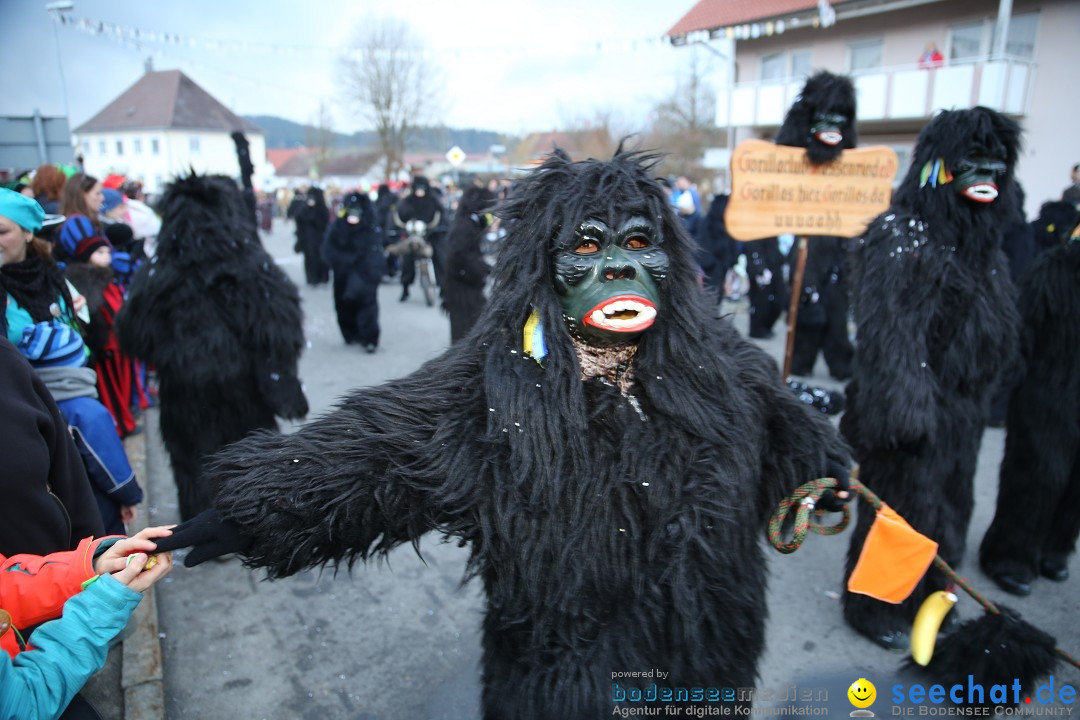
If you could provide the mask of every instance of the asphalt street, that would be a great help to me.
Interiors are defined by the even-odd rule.
[[[385,562],[347,569],[305,572],[284,580],[268,582],[263,572],[244,569],[237,560],[207,563],[191,570],[178,565],[157,589],[167,718],[226,720],[306,718],[324,720],[470,720],[479,717],[479,629],[484,602],[477,583],[461,586],[467,550],[429,535],[421,542],[422,562],[410,547],[397,548]],[[824,689],[847,715],[846,688],[860,676],[872,680],[881,691],[891,685],[903,657],[877,648],[850,630],[841,620],[839,599],[847,535],[811,538],[801,550],[787,557],[771,551],[767,650],[760,664],[759,690],[773,690],[778,698],[790,687]],[[342,342],[334,318],[330,287],[305,288],[300,257],[292,253],[292,226],[278,221],[265,246],[302,290],[308,347],[300,367],[314,418],[331,411],[336,399],[351,389],[406,375],[445,349],[450,340],[447,316],[416,297],[400,304],[398,285],[382,285],[379,294],[382,340],[374,355]],[[1038,582],[1029,598],[1005,598],[1025,619],[1056,636],[1061,646],[1080,652],[1080,627],[1075,621],[1080,568],[1067,583]],[[977,568],[975,550],[992,517],[1004,431],[986,430],[976,478],[976,505],[970,531],[965,570],[974,584],[997,600],[1003,596]],[[148,426],[147,461],[154,525],[178,521],[175,491],[154,423]],[[779,360],[782,350],[781,323],[776,338],[761,344]],[[962,617],[973,617],[979,610],[966,596],[957,608]],[[747,320],[743,307],[730,305],[735,324],[745,332]],[[1058,681],[1080,685],[1077,672],[1060,668]],[[831,387],[820,361],[814,382]]]

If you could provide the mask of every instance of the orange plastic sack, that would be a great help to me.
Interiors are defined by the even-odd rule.
[[[911,594],[928,569],[937,552],[938,544],[915,530],[888,505],[884,505],[876,514],[875,520],[867,536],[861,554],[847,584],[849,592],[867,595],[888,603],[899,604]]]

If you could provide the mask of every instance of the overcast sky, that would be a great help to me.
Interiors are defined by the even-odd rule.
[[[611,112],[627,131],[642,127],[653,105],[673,92],[680,66],[688,63],[689,48],[674,48],[659,38],[694,4],[695,0],[503,0],[499,2],[408,0],[394,4],[367,0],[309,0],[301,3],[278,0],[184,0],[178,3],[117,0],[76,0],[69,15],[150,32],[178,34],[185,42],[142,41],[138,43],[106,33],[92,34],[72,26],[54,26],[42,0],[0,0],[0,47],[4,47],[8,70],[0,99],[0,115],[26,115],[38,107],[46,116],[64,113],[54,31],[58,34],[72,127],[86,121],[139,78],[148,55],[157,70],[180,69],[237,113],[278,115],[300,122],[313,122],[320,99],[325,99],[332,113],[334,129],[349,132],[365,128],[344,92],[336,49],[344,47],[364,18],[391,13],[407,21],[432,52],[430,63],[440,69],[445,85],[442,120],[447,126],[484,128],[517,134],[557,128],[576,118],[592,118],[600,111]],[[253,44],[246,49],[207,47],[207,39]]]

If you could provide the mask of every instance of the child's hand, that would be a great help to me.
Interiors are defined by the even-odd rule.
[[[171,526],[160,526],[158,527],[149,527],[130,537],[116,542],[98,557],[94,563],[94,569],[97,574],[115,573],[127,567],[126,560],[127,556],[137,552],[141,552],[149,554],[156,550],[156,544],[150,539],[166,537],[172,534]]]
[[[171,553],[160,553],[154,556],[156,563],[149,569],[144,569],[147,564],[149,556],[141,551],[130,556],[130,563],[124,568],[111,574],[114,578],[136,592],[143,592],[171,571],[172,567]]]

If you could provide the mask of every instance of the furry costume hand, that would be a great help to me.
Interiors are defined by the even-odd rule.
[[[184,560],[185,567],[193,567],[207,560],[231,553],[243,553],[251,546],[252,540],[243,534],[239,525],[231,520],[223,519],[216,509],[210,509],[175,527],[171,536],[156,541],[157,552],[165,552],[189,546],[193,548]]]
[[[824,477],[831,477],[837,480],[836,490],[826,490],[816,504],[816,508],[831,512],[841,512],[845,504],[851,500],[852,496],[850,481],[850,469],[845,465],[833,459],[827,459]]]
[[[283,364],[268,360],[263,363],[257,378],[262,392],[267,402],[277,416],[289,420],[302,419],[308,414],[309,405],[299,380],[296,376],[294,371],[288,371]]]

